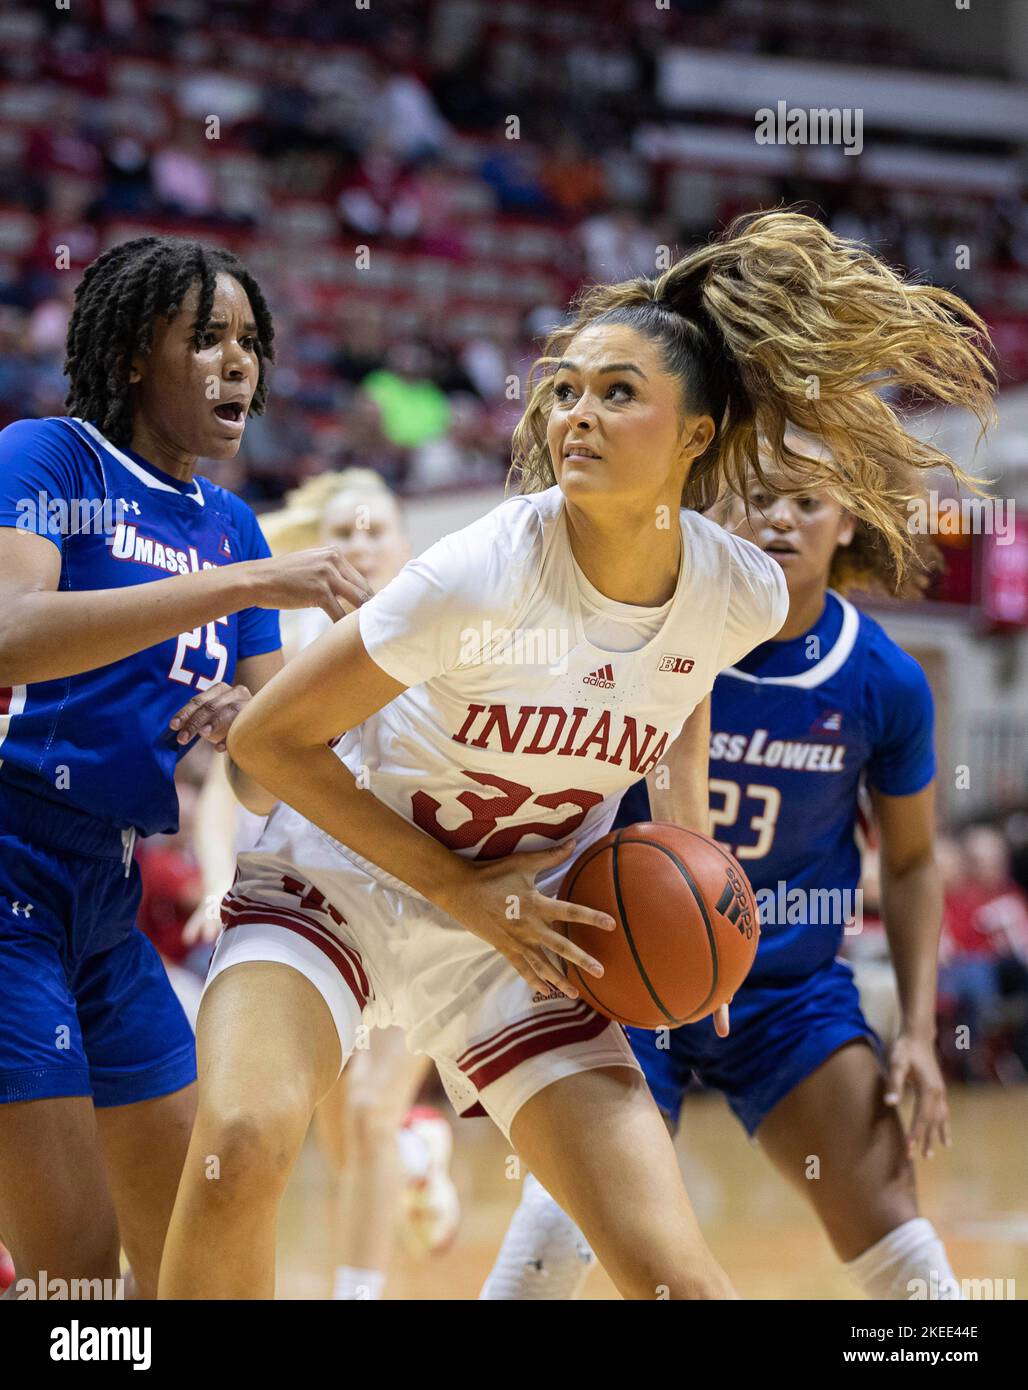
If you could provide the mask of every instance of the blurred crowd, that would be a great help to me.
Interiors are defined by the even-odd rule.
[[[111,241],[155,229],[229,243],[254,267],[276,314],[278,356],[268,416],[250,423],[238,461],[211,472],[261,508],[310,475],[359,461],[408,494],[502,480],[533,344],[584,280],[652,272],[658,244],[685,251],[735,212],[758,205],[798,204],[930,279],[953,284],[954,246],[973,244],[976,268],[996,271],[1002,302],[976,304],[999,325],[1007,375],[1028,374],[1028,202],[944,193],[846,183],[718,174],[716,202],[681,195],[681,174],[639,154],[641,129],[686,121],[659,103],[658,55],[674,41],[738,51],[823,57],[829,31],[833,58],[915,65],[923,61],[902,39],[871,24],[857,6],[801,0],[678,0],[666,10],[644,2],[494,6],[487,0],[402,0],[365,10],[296,0],[229,0],[212,12],[192,0],[77,0],[71,10],[12,4],[0,14],[0,422],[63,410],[62,338],[80,269]]]
[[[938,1048],[946,1074],[954,1081],[1010,1083],[1028,1081],[1028,811],[1020,811],[995,823],[975,822],[936,837],[936,862],[944,900],[938,983]],[[888,943],[880,918],[880,879],[876,851],[865,852],[862,886],[863,900],[860,932],[846,938],[844,953],[855,967],[867,1011],[883,1037],[893,1036],[899,1025],[899,1006],[888,956]]]

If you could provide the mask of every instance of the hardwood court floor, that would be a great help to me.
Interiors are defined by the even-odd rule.
[[[719,1096],[690,1096],[677,1145],[687,1186],[708,1240],[744,1298],[843,1299],[855,1296],[820,1229],[799,1196],[786,1187],[756,1146],[751,1146]],[[1028,1298],[1028,1173],[1024,1158],[1028,1134],[1028,1085],[1007,1090],[951,1088],[954,1148],[918,1165],[922,1210],[939,1228],[959,1278],[989,1278],[1006,1293],[1005,1280],[1015,1279],[1015,1297]],[[507,1177],[509,1146],[488,1120],[457,1121],[453,1170],[463,1203],[463,1222],[454,1246],[445,1254],[417,1263],[397,1253],[385,1293],[389,1300],[475,1299],[518,1200],[519,1184]],[[310,1138],[284,1200],[278,1263],[278,1298],[320,1299],[328,1296],[334,1262],[329,1242],[327,1165]],[[583,1297],[601,1300],[619,1297],[604,1272],[597,1268],[589,1276]]]

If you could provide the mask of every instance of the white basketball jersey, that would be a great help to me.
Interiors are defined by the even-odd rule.
[[[456,852],[483,859],[544,847],[574,837],[580,850],[607,833],[623,792],[662,761],[691,711],[711,690],[716,674],[779,630],[789,606],[782,570],[754,545],[731,535],[695,511],[680,512],[683,556],[677,586],[662,626],[638,651],[607,651],[587,640],[567,529],[563,494],[556,488],[511,498],[470,526],[433,545],[358,611],[362,640],[376,664],[409,689],[342,739],[335,751],[365,788],[400,815]],[[541,891],[552,891],[564,872],[559,867],[537,881]]]

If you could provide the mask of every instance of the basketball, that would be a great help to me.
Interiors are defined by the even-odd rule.
[[[600,932],[580,924],[564,924],[566,934],[604,966],[603,978],[587,976],[569,962],[568,975],[596,1010],[615,1021],[643,1028],[673,1027],[705,1018],[730,1000],[751,969],[759,938],[758,912],[751,885],[738,862],[722,845],[705,835],[666,823],[642,822],[611,832],[581,855],[564,878],[559,897],[610,914],[619,925],[615,932]]]

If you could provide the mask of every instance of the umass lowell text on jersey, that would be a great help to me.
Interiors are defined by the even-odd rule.
[[[279,648],[278,614],[249,608],[95,670],[0,691],[0,778],[64,806],[73,806],[115,826],[151,833],[174,831],[178,817],[173,771],[185,748],[177,744],[168,721],[193,695],[221,681],[232,682],[238,660]],[[221,564],[266,557],[270,551],[248,506],[202,477],[181,483],[128,449],[116,448],[91,424],[74,418],[16,422],[0,433],[0,525],[32,529],[49,537],[61,552],[60,589],[80,592],[133,586]],[[101,516],[114,518],[114,526],[81,525],[84,501],[101,503]],[[73,520],[70,528],[60,526],[62,514]],[[47,507],[25,504],[46,497]]]

